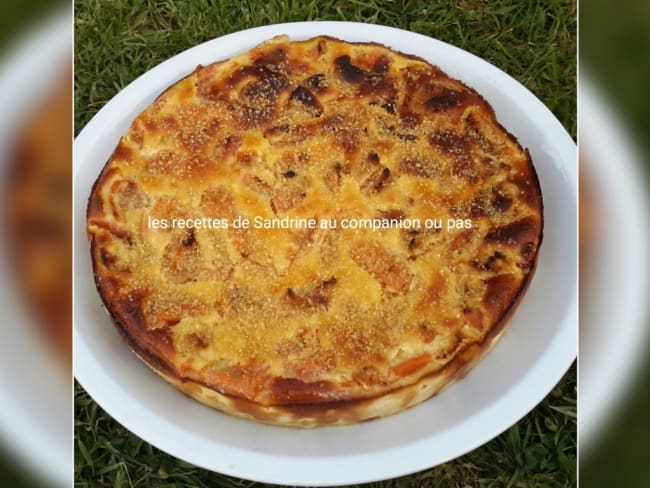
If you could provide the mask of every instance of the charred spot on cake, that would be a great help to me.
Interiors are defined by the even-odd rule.
[[[352,64],[350,55],[343,55],[336,58],[335,61],[338,72],[342,79],[350,83],[360,83],[364,79],[366,72],[360,68]]]
[[[380,157],[379,159],[379,155],[375,152],[374,151],[369,153],[368,152],[367,160],[373,163],[379,163]]]
[[[308,87],[314,90],[318,93],[323,93],[328,89],[329,85],[328,80],[326,75],[322,73],[317,74],[313,75],[306,79],[306,83]]]
[[[525,243],[532,242],[536,240],[538,236],[539,226],[537,219],[531,216],[529,216],[497,228],[490,230],[485,237],[486,242],[503,244],[504,245],[521,245]]]
[[[388,73],[390,65],[390,60],[386,55],[381,55],[377,57],[374,63],[372,71],[375,73],[382,75],[386,75]]]
[[[286,76],[275,70],[265,66],[249,66],[241,66],[235,73],[225,80],[224,85],[231,89],[235,88],[244,81],[253,78],[244,87],[241,93],[246,97],[254,99],[258,99],[261,97],[274,101],[281,92],[289,88],[290,84]]]
[[[381,107],[387,112],[391,114],[395,114],[396,112],[395,105],[395,101],[389,101],[387,102],[382,104]]]
[[[521,247],[520,252],[522,258],[517,265],[520,268],[524,270],[528,270],[532,268],[534,264],[535,250],[534,244],[531,242],[527,242]]]
[[[397,97],[397,88],[395,78],[374,72],[364,74],[363,80],[359,84],[357,91],[357,95],[361,97],[372,97],[374,101],[381,100],[386,101],[395,100]]]
[[[254,64],[258,65],[267,66],[279,66],[283,64],[287,61],[287,53],[285,49],[281,47],[277,47],[277,48],[266,51],[254,58]]]
[[[422,121],[422,117],[419,113],[405,110],[400,110],[400,117],[402,126],[407,129],[413,129],[417,127]]]
[[[273,70],[266,66],[248,65],[240,68],[223,82],[223,85],[236,94],[236,98],[232,99],[228,108],[240,127],[245,129],[255,127],[269,121],[274,115],[276,111],[276,103],[280,94],[290,88],[290,84],[288,78],[276,70]],[[236,91],[240,84],[245,84],[242,88]]]
[[[506,260],[506,256],[502,253],[498,251],[493,252],[486,260],[482,262],[476,259],[472,260],[472,266],[477,269],[483,271],[489,271],[493,270],[495,263],[500,260]]]
[[[181,242],[183,246],[188,247],[194,245],[196,242],[195,236],[195,232],[194,228],[191,228],[186,230],[186,234],[184,238],[183,238]]]
[[[427,99],[424,104],[424,107],[429,110],[435,111],[445,110],[454,107],[459,103],[461,96],[460,92],[446,88],[442,88],[439,93]]]
[[[298,102],[305,106],[314,116],[318,117],[322,114],[323,110],[322,104],[318,100],[312,92],[308,89],[302,86],[299,86],[293,90],[290,95],[290,99]]]
[[[439,130],[432,133],[429,138],[429,142],[431,146],[443,153],[451,156],[457,160],[465,160],[469,159],[469,145],[467,139],[461,134],[448,130]]]
[[[512,205],[512,199],[507,196],[497,192],[494,197],[492,201],[492,207],[499,212],[503,213],[507,211]]]

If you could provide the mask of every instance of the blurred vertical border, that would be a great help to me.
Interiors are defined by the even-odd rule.
[[[71,176],[72,154],[72,10],[69,2],[52,0],[0,1],[0,98],[3,108],[3,118],[0,125],[0,309],[4,320],[0,324],[0,476],[1,486],[69,486],[72,479],[71,318]]]
[[[621,318],[605,322],[596,316],[591,308],[599,281],[605,287],[610,276],[605,270],[609,264],[598,258],[596,249],[603,240],[620,239],[620,255],[630,243],[624,228],[617,236],[611,222],[605,220],[604,202],[613,197],[624,201],[624,211],[644,216],[636,224],[637,238],[648,244],[648,205],[650,190],[650,96],[650,2],[639,0],[620,2],[609,0],[593,0],[580,3],[579,17],[580,73],[580,136],[580,227],[581,245],[580,294],[581,306],[580,335],[579,412],[586,422],[579,424],[580,434],[579,478],[582,484],[589,487],[650,487],[650,464],[647,459],[650,448],[650,354],[650,315],[648,311],[648,248],[643,249],[641,262],[631,264],[636,268],[626,278],[625,297],[639,294],[640,312],[633,318],[627,317],[618,301],[611,298],[606,308]],[[620,369],[616,384],[603,393],[597,405],[588,394],[592,346],[599,334],[609,334],[612,339],[609,349],[598,351],[601,360],[609,370]],[[613,145],[619,145],[626,156],[602,162],[611,176],[610,185],[598,187],[595,166]],[[636,181],[635,188],[616,188],[616,175],[623,171],[631,173]],[[627,348],[615,348],[617,335],[634,334],[628,340],[636,345]],[[596,139],[586,127],[595,123],[611,128]],[[598,410],[594,426],[586,418]],[[612,289],[609,298],[621,290]],[[591,120],[595,115],[603,120]]]

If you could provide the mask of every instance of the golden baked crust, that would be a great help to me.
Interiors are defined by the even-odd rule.
[[[532,274],[542,233],[542,204],[540,188],[529,155],[496,120],[493,110],[478,93],[422,60],[373,43],[349,43],[324,36],[293,43],[283,35],[227,61],[200,68],[168,89],[134,120],[95,183],[88,203],[88,230],[97,287],[111,316],[137,354],[152,368],[185,393],[227,412],[277,424],[307,426],[351,422],[391,414],[425,399],[468,370],[502,332],[505,321]],[[264,229],[254,219],[311,219],[337,222],[337,228]],[[389,228],[370,230],[342,228],[345,220],[393,223]],[[228,228],[198,220],[194,229],[178,228],[177,223],[206,218],[227,220]],[[414,220],[439,219],[443,229],[407,228]],[[252,221],[246,230],[231,225],[238,216]],[[461,227],[447,230],[448,220]]]

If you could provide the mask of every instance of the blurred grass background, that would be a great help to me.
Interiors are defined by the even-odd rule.
[[[123,0],[75,0],[75,133],[79,132],[95,113],[124,86],[160,62],[192,46],[228,33],[271,23],[312,20],[344,20],[388,25],[424,34],[453,44],[485,59],[511,75],[525,85],[551,109],[575,139],[576,132],[576,2],[564,0],[529,1],[479,0],[404,1],[374,0],[248,0],[239,2]],[[405,477],[366,485],[376,487],[553,487],[576,486],[576,373],[574,365],[543,402],[517,424],[481,448],[446,464]],[[164,453],[128,432],[96,405],[80,386],[75,386],[75,484],[79,487],[242,487],[267,485],[231,478],[195,467]]]
[[[646,185],[646,199],[650,194],[650,98],[647,93],[650,82],[650,4],[647,0],[629,0],[622,9],[620,2],[613,0],[592,0],[587,8],[582,8],[580,14],[580,60],[581,72],[589,75],[604,97],[632,148],[638,155]],[[592,445],[580,447],[580,477],[585,486],[600,488],[619,486],[644,488],[650,485],[650,465],[648,458],[650,443],[650,343],[645,342],[641,364],[630,370],[630,383],[619,400],[621,404],[610,413]],[[581,162],[581,169],[588,176],[590,164]],[[650,330],[650,314],[646,307],[646,325]],[[611,161],[612,171],[616,171],[617,161]],[[640,269],[638,273],[650,273],[649,269]],[[581,322],[581,328],[593,325]],[[616,355],[627,352],[611,351]],[[648,221],[638,224],[648,226]],[[605,145],[609,141],[598,141]]]
[[[589,4],[589,8],[582,9],[580,15],[580,55],[581,67],[586,69],[608,100],[622,117],[629,135],[644,153],[646,166],[650,168],[650,111],[650,98],[647,93],[650,82],[650,2],[643,0],[629,0],[623,10],[615,0],[592,0]]]

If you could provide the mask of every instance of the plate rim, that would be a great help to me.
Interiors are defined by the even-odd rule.
[[[323,486],[347,483],[359,483],[390,478],[412,473],[448,461],[464,454],[487,442],[517,422],[538,404],[558,382],[574,361],[577,347],[577,275],[572,289],[573,298],[569,303],[565,317],[573,317],[573,332],[568,325],[560,328],[546,348],[556,351],[553,361],[562,358],[562,364],[541,364],[543,358],[531,369],[527,383],[540,382],[545,387],[526,392],[527,401],[520,405],[514,417],[493,427],[470,443],[464,443],[462,448],[456,445],[453,453],[434,462],[416,453],[425,451],[432,439],[423,438],[406,446],[402,445],[381,451],[346,456],[345,465],[373,469],[365,474],[345,472],[345,477],[332,470],[332,462],[339,464],[343,461],[340,457],[320,458],[300,458],[301,470],[287,470],[269,469],[263,474],[258,468],[247,473],[235,468],[235,463],[224,462],[216,466],[202,459],[188,458],[185,451],[180,452],[171,434],[169,439],[156,438],[135,419],[109,399],[109,395],[91,379],[93,375],[79,366],[91,361],[92,357],[76,327],[77,310],[75,306],[74,349],[74,374],[89,395],[117,421],[136,435],[174,456],[206,469],[233,476],[271,483],[284,483],[300,485],[319,483]],[[143,91],[143,79],[163,72],[183,58],[191,59],[198,51],[213,43],[226,43],[244,36],[269,38],[286,30],[290,38],[304,38],[293,31],[308,27],[313,30],[309,37],[323,33],[335,36],[344,34],[331,34],[330,30],[350,28],[362,30],[369,41],[377,41],[401,51],[382,37],[388,34],[411,37],[433,45],[441,46],[470,60],[526,94],[532,104],[553,123],[545,129],[553,132],[564,145],[564,151],[570,150],[577,156],[574,142],[561,124],[545,105],[525,87],[511,76],[479,57],[450,44],[424,35],[388,26],[340,21],[318,21],[274,24],[243,30],[215,38],[183,51],[142,74],[108,101],[83,128],[75,140],[75,156],[79,147],[91,147],[101,132],[100,123],[110,120],[110,107],[132,92]],[[248,463],[258,463],[256,467],[283,462],[285,467],[297,462],[295,458],[248,451],[232,446],[224,446],[231,456],[254,456],[248,459]],[[507,397],[513,396],[510,391],[488,407],[491,411],[506,408]],[[577,208],[577,176],[569,174],[568,182]],[[73,173],[76,195],[77,177],[81,169],[80,158],[75,157]],[[397,467],[390,461],[399,456],[409,455],[410,462]],[[85,232],[74,227],[74,265],[76,270],[77,233]],[[110,375],[102,369],[101,378],[111,384]],[[173,430],[174,426],[159,418],[166,428]],[[478,427],[477,418],[464,422]],[[258,43],[252,40],[248,44],[248,50]],[[553,372],[553,380],[549,380],[549,367]],[[75,201],[74,208],[76,214],[79,203]],[[326,472],[330,478],[318,477]],[[443,70],[449,73],[448,67],[442,66]],[[447,439],[452,445],[455,439]],[[113,381],[111,386],[120,387]],[[319,27],[313,31],[315,22]],[[512,389],[523,387],[519,384]]]

